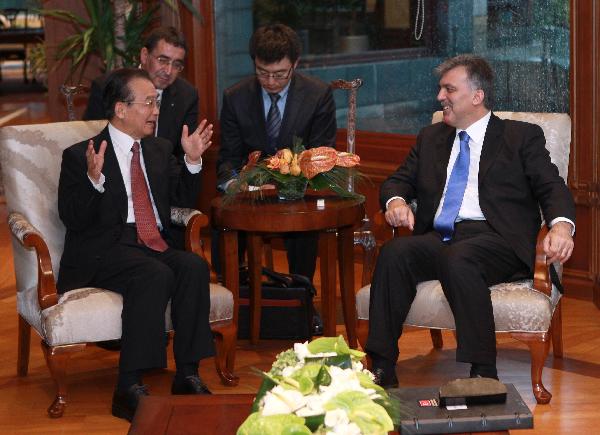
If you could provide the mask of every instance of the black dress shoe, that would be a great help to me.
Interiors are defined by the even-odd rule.
[[[397,388],[399,384],[394,370],[386,370],[382,367],[378,367],[371,370],[375,378],[374,383],[384,388]]]
[[[192,375],[181,379],[177,377],[174,379],[171,390],[171,393],[175,395],[185,395],[208,394],[212,394],[208,388],[200,378],[200,377],[196,375]]]
[[[489,378],[499,380],[497,373],[497,370],[495,364],[482,364],[472,363],[470,371],[470,378]]]
[[[115,390],[113,395],[112,404],[112,415],[116,417],[125,419],[131,422],[136,410],[141,397],[149,395],[147,385],[135,384],[125,390]]]

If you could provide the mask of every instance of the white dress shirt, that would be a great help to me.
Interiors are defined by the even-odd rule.
[[[486,115],[474,123],[465,130],[469,137],[470,158],[468,179],[464,194],[462,203],[457,216],[456,222],[464,220],[486,220],[479,205],[478,182],[478,175],[481,152],[486,130],[492,113],[488,112]],[[460,151],[460,142],[459,133],[464,130],[457,129],[448,164],[446,181],[442,197],[434,218],[434,222],[441,212],[446,194],[449,178]]]
[[[483,143],[488,124],[491,117],[491,110],[487,114],[471,125],[465,130],[470,137],[469,142],[470,153],[469,172],[468,179],[460,209],[456,221],[457,222],[464,220],[486,220],[479,203],[478,178],[480,159]],[[460,151],[460,141],[459,134],[461,130],[457,129],[450,156],[447,168],[447,172],[446,181],[443,193],[434,218],[434,222],[441,212],[444,201],[448,183],[452,169]],[[570,223],[572,227],[572,236],[575,231],[575,224],[570,219],[563,217],[557,217],[548,224],[550,228],[556,223],[561,221]],[[386,210],[391,201],[395,199],[405,199],[401,197],[397,196],[389,199],[386,203]]]
[[[127,207],[127,223],[135,223],[131,186],[131,162],[133,155],[132,147],[134,142],[140,143],[140,163],[147,185],[149,185],[142,149],[142,144],[140,139],[136,139],[121,131],[109,123],[108,128],[110,137],[117,159],[126,190],[128,206]],[[199,173],[202,168],[202,161],[198,164],[188,164],[186,155],[184,158],[185,164],[190,173],[195,174]],[[158,227],[162,229],[162,225],[160,220],[151,189],[148,187],[151,203]],[[95,189],[102,193],[104,192],[104,185],[106,178],[102,172],[98,184],[90,179]]]
[[[155,131],[154,135],[157,136],[158,136],[158,127],[160,119],[160,105],[162,100],[162,96],[164,91],[164,89],[156,89],[157,93],[157,103],[159,106],[159,114],[157,118],[155,127]],[[193,132],[189,132],[190,135]]]

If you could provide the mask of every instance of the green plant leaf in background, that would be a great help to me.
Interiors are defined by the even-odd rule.
[[[84,70],[92,55],[96,54],[102,59],[104,71],[110,71],[119,65],[126,66],[136,66],[139,62],[139,54],[143,44],[144,34],[149,31],[160,7],[160,2],[155,2],[152,6],[144,8],[149,3],[142,0],[123,0],[127,5],[124,34],[118,34],[115,28],[115,0],[83,0],[88,17],[79,16],[67,10],[55,9],[43,9],[36,12],[70,24],[73,29],[73,34],[66,38],[59,44],[56,57],[59,62],[70,61],[70,71],[64,83],[72,82],[75,72],[80,71],[79,82]],[[200,13],[189,0],[182,0],[182,4],[188,9],[202,25],[203,19]],[[173,0],[165,0],[165,4],[177,11],[177,2]]]

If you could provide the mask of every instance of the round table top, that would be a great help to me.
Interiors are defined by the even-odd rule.
[[[255,192],[250,192],[239,194],[230,201],[223,201],[222,197],[215,198],[211,204],[213,224],[216,228],[257,232],[279,232],[310,231],[339,228],[353,225],[361,221],[364,217],[364,198],[343,198],[330,192],[308,190],[303,199],[290,201],[278,199],[275,190],[262,191],[262,198]]]

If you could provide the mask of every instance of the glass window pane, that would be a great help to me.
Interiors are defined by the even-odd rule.
[[[248,54],[248,39],[256,27],[264,23],[283,22],[297,31],[303,43],[303,54],[298,69],[326,80],[362,78],[364,83],[358,94],[358,128],[362,130],[413,134],[430,121],[432,112],[440,108],[436,100],[437,80],[431,70],[446,58],[462,53],[476,53],[488,59],[496,72],[495,110],[557,112],[569,112],[569,0],[267,0],[215,0],[218,82],[219,93],[245,76],[253,73],[253,66]],[[339,127],[345,127],[346,94],[336,91]]]

